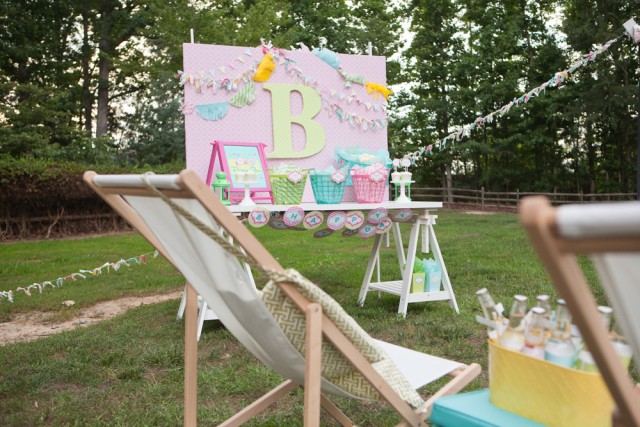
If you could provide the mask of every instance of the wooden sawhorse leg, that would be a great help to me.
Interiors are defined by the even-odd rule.
[[[185,288],[185,297],[186,301],[185,308],[185,339],[184,362],[185,366],[184,381],[184,427],[191,427],[197,425],[197,368],[198,348],[197,339],[198,331],[197,327],[198,315],[198,296],[196,291],[188,282]]]

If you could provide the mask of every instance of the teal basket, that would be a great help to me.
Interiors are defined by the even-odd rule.
[[[318,204],[337,204],[341,202],[343,197],[344,191],[346,184],[346,180],[338,183],[332,180],[330,174],[310,174],[309,177],[315,199]]]

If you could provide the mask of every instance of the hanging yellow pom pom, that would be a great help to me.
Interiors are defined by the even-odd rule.
[[[276,66],[273,57],[269,52],[263,58],[260,63],[253,78],[254,81],[260,82],[264,82],[268,80]]]
[[[389,95],[393,93],[390,89],[383,85],[369,82],[366,82],[365,84],[367,91],[367,93],[372,94],[374,95],[377,100],[379,96],[381,93],[387,100]]]

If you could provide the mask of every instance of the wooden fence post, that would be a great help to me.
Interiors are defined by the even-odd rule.
[[[484,204],[485,194],[484,186],[482,186],[481,189],[481,209],[483,212],[484,208]]]

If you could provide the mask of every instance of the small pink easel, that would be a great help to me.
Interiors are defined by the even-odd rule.
[[[229,201],[236,203],[245,200],[245,192],[248,185],[250,190],[250,198],[254,201],[266,201],[273,204],[274,200],[269,180],[264,149],[265,143],[243,142],[233,142],[213,141],[212,146],[212,151],[206,179],[207,186],[211,185],[216,158],[219,158],[220,168],[225,173],[230,184],[229,190]],[[254,182],[249,183],[244,179],[247,173],[255,174],[256,178]],[[267,193],[259,196],[255,193]]]

